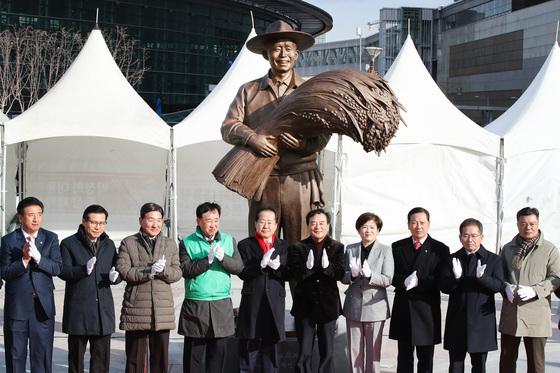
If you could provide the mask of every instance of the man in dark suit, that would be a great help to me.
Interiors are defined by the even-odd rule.
[[[296,372],[303,373],[312,373],[312,349],[316,333],[320,357],[319,373],[334,373],[334,357],[333,353],[336,322],[342,310],[337,284],[343,277],[345,272],[344,261],[344,245],[328,236],[330,224],[330,215],[322,209],[316,209],[309,212],[306,217],[310,236],[302,241],[291,246],[288,251],[288,265],[291,277],[295,282],[293,294],[293,305],[291,313],[294,317],[299,347],[299,353]]]
[[[450,295],[447,312],[444,339],[444,348],[449,351],[450,363],[449,373],[463,373],[466,353],[470,355],[473,373],[484,373],[486,360],[488,351],[497,350],[497,337],[496,312],[494,294],[500,291],[504,285],[503,264],[499,256],[486,250],[482,245],[483,235],[482,223],[476,219],[470,218],[461,222],[459,238],[463,247],[451,256],[451,266],[446,266],[445,274],[442,283],[442,291]]]
[[[428,235],[430,224],[430,216],[428,211],[421,207],[415,207],[408,214],[408,228],[412,236],[393,243],[392,247],[395,268],[392,284],[395,288],[395,294],[390,325],[389,337],[398,341],[397,373],[408,373],[414,371],[414,359],[413,355],[415,347],[418,360],[417,373],[433,372],[433,361],[434,345],[441,343],[441,317],[439,281],[443,271],[449,260],[449,248],[444,244],[434,239]]]
[[[62,261],[57,234],[41,228],[43,211],[43,203],[35,197],[26,197],[17,205],[17,217],[21,227],[1,238],[0,258],[2,278],[6,281],[6,289],[4,311],[4,334],[6,369],[8,373],[26,372],[27,346],[29,342],[31,372],[43,372],[50,373],[52,369],[52,361],[55,309],[52,277],[61,273]]]
[[[90,373],[103,373],[109,371],[111,334],[115,332],[115,318],[113,297],[110,285],[120,282],[120,275],[115,269],[117,254],[115,244],[105,232],[108,214],[107,210],[99,205],[89,205],[84,212],[77,233],[61,241],[61,251],[63,262],[63,269],[59,277],[66,281],[63,316],[63,332],[68,334],[68,373],[84,373],[84,355],[89,340],[90,348]]]
[[[278,342],[285,338],[284,320],[285,316],[285,298],[286,294],[284,277],[286,272],[287,250],[285,241],[275,237],[278,224],[275,210],[270,207],[262,207],[257,211],[255,225],[256,236],[239,241],[238,249],[244,265],[243,271],[238,275],[243,281],[243,286],[237,324],[236,334],[240,341],[240,372],[257,372],[257,362],[260,355],[262,362],[262,372],[278,372]]]

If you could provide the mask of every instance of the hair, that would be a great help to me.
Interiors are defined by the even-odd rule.
[[[148,213],[153,211],[157,211],[161,213],[162,219],[164,216],[164,211],[162,207],[158,204],[157,203],[149,202],[150,203],[146,203],[141,207],[140,214],[140,218],[144,218],[144,216]]]
[[[82,218],[87,221],[89,213],[90,214],[101,214],[101,213],[105,215],[105,219],[106,221],[108,217],[108,213],[106,209],[100,205],[96,204],[94,204],[89,206],[84,210]]]
[[[208,212],[209,211],[216,210],[218,213],[218,215],[221,215],[221,209],[220,205],[214,202],[205,202],[196,207],[196,217],[200,219],[204,213]]]
[[[17,214],[19,215],[23,215],[24,213],[25,208],[29,207],[30,206],[38,206],[40,207],[43,212],[44,210],[44,206],[43,204],[38,198],[34,197],[26,197],[19,202],[17,206]]]
[[[259,219],[262,212],[269,211],[273,213],[274,213],[276,223],[278,220],[276,211],[273,207],[269,206],[263,206],[259,208],[258,208],[255,215],[255,221],[256,223]]]
[[[411,209],[408,214],[407,217],[407,221],[410,221],[411,216],[414,214],[420,213],[424,213],[426,216],[429,223],[430,219],[430,214],[428,210],[422,207],[416,207],[412,209]]]
[[[535,215],[538,221],[539,217],[539,211],[537,208],[531,207],[525,207],[523,208],[517,212],[516,218],[518,221],[521,217],[526,216]]]
[[[464,228],[468,226],[476,226],[479,230],[480,234],[484,233],[483,232],[483,227],[482,223],[478,220],[473,218],[467,218],[461,223],[459,228],[459,232],[461,235],[463,228]]]
[[[326,216],[327,223],[330,225],[330,214],[326,211],[324,209],[318,208],[319,209],[314,209],[308,212],[306,216],[306,224],[309,225],[309,223],[312,217],[316,215],[322,214]]]
[[[363,225],[369,221],[374,221],[378,229],[378,231],[381,231],[383,224],[383,222],[381,218],[377,215],[373,213],[369,212],[365,212],[360,215],[357,219],[355,224],[356,230],[359,230]]]

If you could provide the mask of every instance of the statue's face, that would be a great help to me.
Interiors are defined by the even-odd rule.
[[[266,53],[267,59],[271,67],[273,73],[277,75],[289,72],[294,68],[295,61],[299,58],[299,52],[295,43],[287,40],[285,41],[278,41],[268,46]]]

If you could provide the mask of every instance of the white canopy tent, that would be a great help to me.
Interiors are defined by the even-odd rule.
[[[226,74],[215,88],[193,112],[173,128],[174,148],[176,150],[177,176],[178,226],[177,230],[182,236],[191,233],[195,226],[195,209],[197,205],[205,201],[215,201],[222,206],[222,228],[240,239],[247,235],[247,224],[248,204],[244,198],[228,190],[215,180],[211,172],[220,159],[232,148],[222,140],[220,128],[230,105],[242,84],[262,76],[268,71],[269,64],[262,56],[252,53],[244,46]],[[254,28],[248,36],[247,41],[256,35]]]
[[[392,66],[385,77],[406,110],[402,115],[406,125],[401,123],[396,136],[381,156],[365,153],[360,145],[344,139],[345,156],[342,187],[342,225],[341,240],[347,243],[359,239],[353,223],[360,214],[368,210],[377,213],[385,223],[380,239],[387,244],[409,235],[406,217],[409,210],[417,205],[427,208],[431,214],[431,235],[449,245],[452,251],[461,246],[458,240],[458,227],[461,221],[468,217],[473,217],[482,221],[485,229],[485,244],[488,249],[495,251],[496,218],[497,214],[496,197],[496,167],[499,154],[499,137],[485,131],[460,112],[445,96],[436,84],[423,64],[409,35]]]
[[[503,177],[503,230],[502,243],[508,242],[517,232],[516,223],[516,211],[527,206],[537,207],[540,212],[540,223],[546,239],[560,245],[560,175],[558,171],[560,167],[560,128],[558,120],[558,98],[560,94],[560,46],[555,42],[544,64],[530,85],[512,107],[485,128],[503,138],[503,153],[505,159]]]
[[[74,232],[81,219],[82,210],[89,204],[98,203],[110,210],[108,232],[118,239],[138,229],[139,208],[143,203],[151,201],[163,204],[167,188],[165,176],[170,145],[170,129],[143,100],[129,84],[114,61],[100,31],[94,29],[76,59],[56,85],[28,110],[5,125],[5,143],[10,146],[3,151],[8,158],[7,177],[4,181],[8,190],[7,207],[8,214],[14,214],[15,208],[11,201],[15,201],[13,184],[17,144],[25,142],[23,160],[24,194],[36,196],[45,203],[45,226],[56,231],[63,237]]]

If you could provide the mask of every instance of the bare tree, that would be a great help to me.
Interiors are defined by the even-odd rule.
[[[59,80],[78,54],[85,41],[85,37],[78,32],[63,29],[53,32],[48,32],[27,27],[22,28],[0,31],[0,109],[4,112],[22,112],[34,103]],[[106,41],[115,61],[131,85],[137,87],[141,82],[144,74],[147,70],[145,64],[147,57],[145,50],[138,47],[138,41],[132,38],[123,27],[118,26],[107,34]]]

